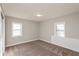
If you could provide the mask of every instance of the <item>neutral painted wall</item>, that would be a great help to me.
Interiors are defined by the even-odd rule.
[[[0,56],[1,54],[2,56],[5,51],[5,17],[3,9],[1,3],[0,5]],[[1,16],[1,14],[2,14],[2,15]]]
[[[6,17],[6,46],[12,46],[13,45],[22,43],[31,41],[36,40],[38,39],[39,33],[39,23],[34,21],[30,21],[28,20],[22,19],[11,17]],[[22,31],[23,33],[21,34],[24,34],[20,37],[12,37],[12,22],[22,23]]]
[[[2,54],[2,21],[1,14],[2,10],[1,9],[1,5],[0,7],[0,57]]]
[[[65,47],[66,48],[71,49],[75,51],[78,51],[79,53],[79,47],[78,49],[79,45],[79,26],[78,28],[79,22],[79,13],[77,12],[78,13],[74,13],[67,15],[66,15],[52,19],[45,21],[39,22],[41,23],[32,21],[21,19],[20,19],[12,17],[6,17],[6,46],[9,46],[17,44],[31,41],[36,40],[38,40],[40,36],[40,40],[43,40],[50,43]],[[58,23],[56,22],[65,22],[65,29],[66,27],[65,32],[66,38],[64,39],[56,37],[54,37],[54,23]],[[23,27],[23,36],[21,37],[12,37],[12,24],[11,23],[13,22],[17,22],[22,23]]]
[[[41,22],[40,23],[40,39],[46,41],[50,43],[56,44],[60,46],[62,46],[66,48],[74,50],[79,52],[79,12],[76,12],[68,15],[66,15],[59,17],[49,20]],[[65,39],[60,38],[56,37],[54,37],[54,23],[58,23],[56,22],[65,22],[65,35],[66,35]],[[53,16],[53,15],[52,14],[52,16]]]

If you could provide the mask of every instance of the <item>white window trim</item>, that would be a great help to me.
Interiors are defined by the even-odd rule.
[[[13,35],[13,27],[12,29],[12,37],[17,37],[22,36],[22,23],[16,22],[12,22],[12,28],[13,26],[13,24],[20,24],[21,26],[21,30],[20,28],[21,32],[21,35],[15,36]]]
[[[59,24],[64,24],[65,27],[65,22],[57,22],[55,23],[54,24],[54,37],[57,37],[56,30],[56,25]],[[65,38],[66,37],[65,32],[65,28],[64,31],[64,37],[61,38]]]

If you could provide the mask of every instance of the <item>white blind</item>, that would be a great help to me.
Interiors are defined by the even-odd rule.
[[[22,34],[22,24],[20,23],[12,23],[12,36],[21,36]]]
[[[65,28],[64,24],[57,24],[56,27],[56,35],[59,37],[64,37],[65,35]]]

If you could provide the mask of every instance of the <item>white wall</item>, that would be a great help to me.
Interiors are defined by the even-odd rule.
[[[0,55],[4,55],[3,54],[5,51],[5,17],[4,12],[1,4],[0,7]],[[2,14],[2,15],[1,16],[1,14]]]
[[[13,17],[6,17],[6,46],[12,46],[13,45],[22,43],[31,41],[36,40],[38,40],[39,34],[39,23],[37,22],[27,20],[15,18]],[[12,37],[12,22],[22,23],[22,31],[23,33],[21,34],[24,34],[20,37]]]
[[[1,9],[1,5],[0,7],[0,57],[2,54],[2,21],[1,14],[2,10]]]
[[[65,47],[66,48],[71,49],[75,51],[78,51],[79,53],[79,12],[75,12],[77,13],[71,13],[73,14],[66,15],[59,17],[49,20],[41,22],[40,23],[40,40],[43,40],[48,42],[54,44]],[[65,22],[65,32],[66,38],[64,39],[56,37],[54,37],[54,23],[56,23],[57,22]],[[52,14],[52,16],[53,16],[53,15]]]
[[[40,40],[43,40],[50,43],[65,47],[66,48],[76,51],[78,51],[79,53],[79,26],[78,28],[79,22],[79,13],[77,12],[78,13],[74,13],[67,15],[59,17],[45,21],[39,23],[39,22],[30,21],[28,20],[20,19],[12,17],[6,17],[6,46],[9,46],[21,43],[28,42],[34,40],[38,40],[40,36]],[[67,32],[65,32],[66,38],[64,39],[56,37],[54,37],[54,23],[56,23],[57,22],[65,22],[65,29],[66,27],[65,31]],[[12,37],[12,27],[11,23],[13,22],[18,22],[23,24],[23,36],[21,37]]]

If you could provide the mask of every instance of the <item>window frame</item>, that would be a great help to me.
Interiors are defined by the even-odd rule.
[[[55,37],[59,37],[61,36],[57,36],[57,26],[56,28],[57,24],[64,24],[64,37],[60,37],[63,38],[65,38],[66,37],[65,32],[65,22],[57,22],[55,23],[54,24],[54,35]]]
[[[14,22],[12,22],[12,37],[17,37],[22,36],[22,23]],[[20,30],[20,34],[18,35],[14,35],[13,23],[14,24],[19,24],[20,25],[20,29],[14,29],[16,30]]]

